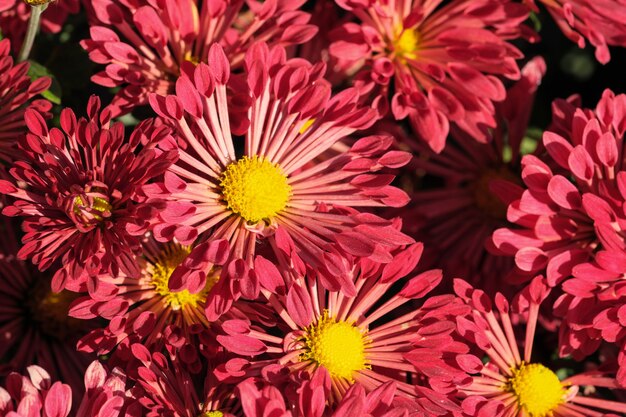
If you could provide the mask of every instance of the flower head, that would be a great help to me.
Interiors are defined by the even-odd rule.
[[[27,108],[38,111],[45,115],[51,108],[51,103],[46,100],[30,100],[47,89],[50,85],[50,78],[44,77],[32,82],[27,73],[29,66],[28,62],[14,65],[13,59],[10,55],[11,44],[8,39],[2,39],[0,43],[0,63],[3,69],[0,73],[0,118],[0,160],[8,162],[12,161],[15,155],[17,142],[26,134],[27,129],[23,119]]]
[[[522,69],[522,78],[509,88],[506,100],[497,106],[498,126],[493,132],[491,140],[487,145],[469,140],[462,132],[455,130],[451,136],[452,140],[439,155],[422,144],[414,146],[422,157],[413,159],[412,164],[418,171],[422,171],[426,181],[432,178],[436,186],[415,191],[411,202],[402,212],[404,223],[411,228],[415,238],[424,242],[427,248],[435,252],[437,265],[452,276],[460,276],[492,294],[498,290],[503,291],[504,279],[511,275],[514,265],[512,258],[499,255],[491,243],[491,233],[498,228],[506,225],[506,204],[519,197],[520,186],[513,187],[509,182],[520,183],[522,149],[535,93],[545,72],[545,62],[540,58],[534,58]]]
[[[454,380],[455,370],[446,362],[451,352],[464,348],[448,337],[454,326],[448,321],[450,316],[459,312],[449,296],[431,297],[420,308],[408,307],[411,300],[422,298],[440,282],[441,270],[427,271],[406,281],[400,291],[396,290],[405,274],[414,268],[422,253],[422,244],[415,244],[396,253],[393,261],[385,266],[364,260],[356,264],[350,275],[358,292],[350,297],[341,292],[324,290],[317,279],[307,277],[291,282],[266,261],[259,260],[264,279],[275,284],[274,292],[263,290],[263,295],[279,316],[272,334],[259,321],[225,320],[221,327],[224,333],[216,338],[228,350],[236,354],[253,357],[245,364],[238,359],[227,362],[224,369],[235,369],[235,363],[250,376],[261,376],[286,388],[286,398],[302,406],[302,398],[312,398],[310,407],[315,410],[326,402],[334,406],[346,395],[352,385],[358,383],[368,392],[373,391],[390,381],[397,389],[397,396],[408,399],[416,410],[428,413],[459,411],[458,406],[446,396],[446,386]],[[276,382],[271,379],[283,374],[286,379]],[[299,408],[302,414],[307,415],[306,410]],[[295,400],[290,394],[294,390]]]
[[[200,353],[211,357],[215,352],[215,341],[209,331],[211,326],[204,313],[207,296],[219,278],[221,268],[217,265],[207,272],[204,287],[194,294],[186,290],[175,292],[169,289],[169,281],[173,273],[180,264],[193,261],[188,257],[193,248],[174,242],[160,243],[149,237],[142,242],[143,253],[138,259],[141,272],[137,278],[121,274],[114,276],[106,274],[97,277],[98,285],[86,287],[88,294],[79,298],[72,304],[69,315],[81,319],[92,319],[99,316],[109,321],[105,328],[94,330],[82,339],[78,346],[81,351],[109,354],[114,351],[114,358],[122,364],[133,358],[130,350],[131,344],[138,343],[155,352],[169,351],[177,359],[179,365],[197,373],[201,366]],[[230,311],[252,316],[254,311],[241,312],[237,307]]]
[[[5,376],[9,371],[24,372],[30,365],[37,365],[47,369],[53,379],[62,381],[71,387],[75,395],[81,394],[83,375],[90,360],[89,356],[76,351],[75,347],[78,340],[96,326],[93,321],[81,321],[68,317],[69,305],[76,299],[76,295],[66,290],[56,293],[51,290],[50,286],[52,274],[38,271],[32,264],[16,259],[19,241],[14,230],[8,219],[4,217],[0,231],[0,328],[0,376]]]
[[[92,77],[93,81],[106,87],[117,86],[123,87],[112,102],[113,114],[129,112],[134,106],[147,104],[149,94],[156,93],[163,95],[174,92],[175,82],[181,73],[192,71],[195,64],[208,62],[210,46],[217,41],[222,45],[230,63],[235,68],[240,68],[246,51],[254,41],[263,41],[273,45],[286,46],[305,42],[314,36],[317,30],[315,26],[308,24],[310,17],[308,13],[298,10],[303,0],[273,0],[261,3],[246,2],[242,1],[172,0],[121,2],[110,0],[98,0],[93,2],[92,17],[96,23],[91,28],[91,38],[81,43],[94,62],[107,65],[106,69]]]
[[[213,369],[204,367],[203,370],[206,377],[199,380],[183,368],[175,361],[169,360],[159,352],[152,352],[139,343],[131,346],[136,368],[136,383],[143,391],[140,395],[142,404],[147,411],[146,416],[195,417],[199,416],[208,417],[230,417],[243,415],[239,411],[241,407],[234,394],[233,386],[218,382],[212,373]],[[209,366],[216,363],[212,361]]]
[[[362,2],[348,0],[337,2],[356,17],[360,23],[346,23],[335,31],[329,52],[346,64],[346,69],[353,67],[356,62],[364,62],[356,82],[363,90],[370,91],[376,107],[385,113],[391,101],[391,111],[397,120],[408,118],[419,139],[427,142],[434,151],[439,152],[444,148],[450,125],[457,127],[473,139],[484,143],[489,140],[488,129],[496,127],[494,102],[505,99],[505,89],[498,75],[514,79],[520,77],[516,60],[522,57],[521,52],[506,41],[521,35],[522,23],[528,15],[525,6],[506,0],[457,0],[444,4],[440,1],[404,0],[391,3],[379,1]]]
[[[527,317],[523,356],[520,352],[511,319],[509,302],[500,293],[495,296],[495,307],[482,291],[474,289],[462,280],[455,280],[455,292],[473,309],[470,316],[457,318],[459,332],[488,358],[484,365],[478,357],[471,355],[460,355],[457,360],[473,379],[470,385],[458,387],[461,396],[465,397],[462,404],[466,413],[489,413],[496,416],[525,415],[536,417],[595,415],[604,412],[626,413],[626,407],[623,403],[584,396],[579,390],[580,385],[618,389],[617,381],[607,373],[594,371],[577,374],[561,381],[552,370],[540,363],[532,361],[533,344],[540,304],[548,294],[548,288],[538,276],[515,298],[513,306]]]
[[[626,47],[626,30],[623,24],[625,13],[626,4],[624,0],[610,1],[570,0],[566,2],[551,0],[524,0],[534,12],[540,11],[536,5],[537,1],[546,8],[564,34],[581,48],[585,47],[587,41],[596,48],[595,53],[596,59],[604,65],[610,61],[610,52],[608,46],[617,46]]]
[[[399,232],[393,223],[372,215],[359,213],[358,207],[403,206],[408,199],[405,193],[389,185],[394,176],[384,170],[402,166],[411,158],[407,153],[387,150],[394,143],[391,137],[375,136],[360,139],[347,152],[313,163],[325,151],[342,138],[373,123],[373,110],[358,106],[358,93],[351,88],[331,97],[330,86],[321,77],[323,66],[296,59],[286,60],[284,48],[257,44],[248,51],[245,64],[247,84],[242,88],[251,101],[247,111],[248,127],[245,132],[243,156],[234,152],[240,141],[232,135],[229,120],[239,114],[228,105],[226,84],[230,76],[227,58],[220,46],[214,45],[209,54],[211,65],[199,64],[191,77],[184,73],[176,82],[176,96],[151,96],[151,106],[162,118],[176,127],[181,148],[179,161],[167,171],[164,182],[144,187],[145,195],[167,200],[167,208],[160,213],[154,233],[157,240],[177,240],[186,245],[199,238],[200,243],[191,253],[198,262],[185,265],[171,277],[170,289],[186,288],[193,293],[204,286],[204,270],[217,262],[225,265],[214,296],[209,300],[207,314],[212,319],[227,310],[231,302],[242,295],[253,300],[259,294],[259,277],[253,273],[254,256],[259,248],[272,253],[273,259],[282,269],[304,272],[308,269],[323,276],[323,286],[354,293],[353,283],[347,279],[350,261],[356,257],[366,257],[376,261],[391,261],[390,250],[398,245],[411,244],[413,240]]]
[[[624,111],[626,95],[616,95],[606,90],[595,110],[581,109],[566,101],[555,101],[553,127],[543,135],[543,144],[547,152],[545,161],[533,155],[526,155],[522,160],[522,179],[526,187],[521,196],[509,205],[507,218],[517,226],[495,230],[492,239],[498,248],[509,256],[514,256],[517,267],[530,275],[545,271],[548,285],[555,286],[571,276],[572,270],[575,266],[593,259],[595,253],[603,249],[612,250],[624,249],[626,242],[626,214],[623,209],[626,174],[622,169],[623,153],[623,136],[626,129]]]
[[[33,110],[26,111],[26,123],[30,132],[20,144],[20,154],[10,171],[15,181],[0,181],[0,192],[15,198],[15,202],[3,209],[4,215],[25,217],[22,228],[26,231],[18,258],[23,259],[30,258],[40,269],[59,268],[53,278],[53,288],[57,291],[69,285],[75,290],[86,281],[86,276],[106,271],[115,275],[121,270],[130,275],[136,275],[135,253],[139,247],[139,240],[136,236],[144,232],[155,209],[151,205],[136,201],[138,188],[162,173],[176,158],[176,151],[162,151],[155,146],[160,142],[171,140],[168,129],[149,120],[140,124],[126,143],[122,123],[110,123],[109,112],[105,111],[99,116],[100,100],[92,96],[88,106],[88,118],[77,119],[72,110],[66,108],[61,115],[61,128],[48,129],[41,115]],[[27,184],[27,191],[19,187],[21,183]]]

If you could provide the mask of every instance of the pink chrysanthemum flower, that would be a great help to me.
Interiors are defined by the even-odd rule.
[[[135,360],[139,362],[136,373],[137,386],[142,388],[143,392],[138,393],[139,401],[147,411],[144,415],[148,417],[195,417],[199,416],[208,417],[243,417],[240,403],[234,395],[234,387],[217,381],[210,368],[203,373],[204,378],[200,379],[181,368],[179,363],[169,360],[161,353],[151,351],[141,344],[132,344],[131,349]]]
[[[249,126],[242,141],[233,138],[230,128],[226,86],[230,73],[226,56],[219,45],[214,45],[209,54],[210,65],[199,64],[192,77],[183,74],[176,83],[176,96],[151,96],[152,107],[163,118],[177,127],[181,158],[165,173],[165,182],[144,187],[146,195],[167,200],[167,208],[160,213],[154,233],[157,240],[177,240],[186,245],[200,236],[203,241],[190,255],[194,261],[187,262],[171,279],[170,288],[187,289],[193,293],[205,285],[205,270],[209,259],[221,259],[226,266],[218,285],[219,291],[209,300],[207,313],[210,320],[227,310],[230,301],[242,295],[252,300],[259,294],[258,278],[251,270],[257,248],[273,252],[276,261],[283,269],[311,270],[320,275],[326,288],[342,289],[348,294],[356,292],[348,276],[350,257],[365,257],[386,263],[391,260],[390,250],[398,245],[411,244],[413,240],[399,232],[391,222],[369,214],[360,214],[355,208],[366,206],[379,207],[404,205],[408,198],[404,192],[389,185],[395,176],[384,172],[388,168],[400,167],[408,162],[410,155],[399,151],[388,151],[394,140],[390,137],[377,136],[360,139],[346,152],[314,164],[315,159],[342,138],[373,123],[373,110],[357,105],[358,95],[354,89],[346,90],[332,97],[329,85],[322,79],[323,65],[312,65],[300,59],[286,60],[284,48],[268,49],[265,44],[257,44],[246,54],[246,95],[252,96],[248,112]],[[235,154],[235,144],[244,146],[243,155]]]
[[[95,326],[93,322],[84,322],[68,317],[69,305],[77,297],[66,290],[55,294],[50,288],[51,274],[39,272],[32,264],[16,259],[19,241],[6,217],[1,222],[0,234],[0,378],[12,371],[23,372],[29,365],[39,365],[48,370],[54,379],[60,380],[70,385],[75,394],[81,394],[83,375],[90,361],[89,356],[77,352],[75,348],[77,341]]]
[[[294,407],[302,407],[303,401],[313,409],[324,408],[324,403],[335,404],[343,398],[352,384],[359,382],[368,393],[392,380],[398,389],[397,396],[407,399],[415,410],[420,410],[428,415],[461,410],[446,395],[455,373],[446,362],[448,354],[461,348],[449,335],[455,326],[448,317],[459,313],[450,296],[431,297],[419,309],[409,305],[412,301],[423,297],[441,281],[441,270],[427,271],[408,280],[400,290],[396,289],[402,277],[413,269],[420,258],[423,248],[422,244],[415,244],[398,252],[391,263],[383,265],[364,260],[356,264],[350,277],[358,291],[353,297],[340,292],[324,290],[317,279],[308,277],[291,282],[280,274],[274,265],[259,257],[258,269],[269,289],[261,292],[279,316],[279,321],[272,331],[257,323],[240,320],[227,320],[222,324],[223,335],[218,335],[217,340],[228,350],[239,355],[255,357],[244,363],[240,357],[226,363],[225,372],[231,369],[235,376],[240,369],[250,375],[262,375],[266,377],[284,374],[275,367],[283,367],[292,377],[285,390],[296,390],[301,400],[295,401]],[[311,383],[298,381],[302,373],[312,376]],[[414,351],[410,357],[405,357],[409,351]]]
[[[174,292],[169,289],[169,279],[176,268],[187,261],[193,247],[174,242],[159,243],[148,237],[143,243],[143,255],[137,259],[142,273],[137,277],[130,277],[123,274],[114,277],[109,275],[99,276],[96,288],[89,288],[89,295],[79,298],[72,304],[69,315],[81,319],[91,319],[99,316],[109,321],[105,328],[95,330],[81,340],[78,350],[108,354],[115,349],[115,359],[126,363],[131,357],[130,346],[134,343],[140,343],[152,351],[161,352],[166,349],[189,370],[196,372],[201,368],[200,353],[209,357],[214,355],[216,343],[210,329],[211,324],[204,314],[207,296],[219,278],[221,267],[217,265],[207,272],[204,287],[194,294],[186,290]],[[246,310],[244,304],[230,310],[228,317],[252,317],[261,311]]]
[[[626,0],[523,0],[534,12],[538,12],[537,2],[543,4],[567,38],[576,43],[580,48],[584,48],[587,40],[596,48],[595,53],[596,59],[603,64],[609,63],[610,57],[609,45],[626,47],[626,28],[624,24],[626,17]]]
[[[132,277],[121,273],[116,276],[106,275],[98,276],[98,285],[94,288],[89,288],[89,295],[79,298],[72,304],[69,315],[81,319],[89,319],[101,317],[110,321],[105,328],[94,330],[79,343],[79,350],[98,353],[98,355],[108,354],[121,343],[121,358],[128,356],[130,345],[139,342],[154,351],[160,352],[166,347],[180,353],[177,357],[189,367],[196,368],[200,365],[198,361],[198,348],[207,349],[205,333],[210,326],[204,313],[207,294],[215,283],[219,275],[219,267],[208,274],[204,288],[193,295],[186,290],[174,293],[168,287],[171,274],[187,258],[192,248],[173,242],[161,244],[150,238],[143,242],[143,255],[137,259],[141,271],[138,277]]]
[[[560,352],[561,356],[570,355],[581,360],[598,349],[602,341],[616,345],[619,349],[617,360],[620,367],[616,378],[622,387],[626,386],[626,322],[625,318],[626,308],[626,250],[612,251],[603,250],[596,253],[593,261],[574,266],[572,273],[573,277],[562,284],[564,294],[559,297],[554,306],[554,314],[564,319],[560,329]]]
[[[16,52],[20,50],[27,30],[28,23],[31,13],[31,6],[23,0],[0,0],[0,29],[3,36],[11,40],[13,50]],[[50,3],[42,15],[40,23],[41,29],[47,33],[58,33],[62,30],[64,22],[70,14],[78,13],[80,9],[80,0],[57,0]]]
[[[129,391],[125,390],[126,378],[121,369],[115,369],[109,373],[104,368],[98,361],[94,361],[86,370],[84,376],[84,390],[85,394],[73,403],[72,392],[69,386],[59,381],[52,383],[49,375],[43,368],[36,366],[31,366],[27,369],[29,377],[19,375],[15,373],[8,376],[4,388],[0,386],[0,417],[66,417],[70,414],[75,417],[91,417],[99,415],[113,417],[123,416],[132,417],[139,417],[140,409]]]
[[[59,381],[52,383],[50,376],[44,369],[33,364],[27,368],[28,376],[23,376],[16,373],[11,374],[7,377],[4,387],[0,386],[0,417],[66,417],[70,414],[72,399],[72,391],[69,386]]]
[[[498,255],[491,245],[491,233],[498,228],[507,225],[506,218],[507,203],[519,197],[519,187],[512,188],[502,180],[519,182],[521,150],[536,91],[545,72],[545,64],[542,58],[535,58],[522,69],[522,78],[508,90],[507,98],[498,108],[498,127],[494,130],[490,143],[483,144],[468,140],[467,135],[455,130],[452,135],[453,141],[439,154],[429,150],[422,144],[417,144],[417,150],[421,151],[420,158],[416,158],[411,162],[427,179],[434,178],[439,186],[416,191],[413,195],[412,202],[403,213],[404,222],[415,230],[415,237],[436,253],[436,264],[451,276],[461,276],[489,293],[501,290],[506,277],[511,273],[514,265],[511,258]]]
[[[595,252],[602,249],[617,250],[626,248],[626,214],[623,207],[626,196],[626,174],[623,170],[623,136],[626,129],[626,95],[616,95],[606,90],[595,110],[580,109],[565,101],[557,101],[554,105],[554,121],[551,130],[544,133],[543,142],[548,154],[544,161],[533,155],[526,155],[522,161],[522,180],[527,188],[520,197],[509,205],[507,216],[509,221],[519,226],[495,230],[493,237],[494,244],[504,253],[515,257],[515,263],[521,270],[533,275],[545,270],[548,284],[554,286],[570,276],[572,268],[593,258]]]
[[[31,103],[27,102],[50,86],[50,79],[44,76],[33,82],[27,74],[29,66],[26,62],[14,65],[13,59],[10,55],[11,44],[7,38],[0,42],[0,160],[11,162],[14,158],[17,143],[25,134],[27,130],[24,120],[24,114],[29,105],[34,109],[44,114],[51,109],[51,103],[46,100],[35,100]]]
[[[518,38],[524,28],[522,23],[529,15],[525,6],[508,0],[455,0],[442,5],[443,1],[404,0],[395,2],[342,0],[338,3],[357,17],[361,23],[348,23],[336,30],[329,52],[351,67],[356,61],[364,64],[355,84],[364,90],[371,91],[375,106],[385,112],[388,107],[387,100],[391,99],[391,111],[398,121],[408,116],[416,135],[438,153],[444,148],[451,123],[477,141],[486,143],[489,139],[489,129],[496,126],[494,102],[505,99],[505,88],[498,76],[516,79],[520,76],[516,60],[522,57],[521,52],[506,40]]]
[[[602,416],[606,413],[626,413],[626,404],[583,395],[578,386],[589,386],[618,389],[616,381],[604,372],[594,371],[577,374],[560,381],[556,374],[543,364],[532,362],[533,344],[540,305],[548,293],[548,288],[538,276],[514,301],[514,306],[527,316],[523,356],[520,354],[511,319],[509,304],[504,296],[497,294],[495,298],[495,309],[486,294],[461,280],[455,280],[455,291],[472,309],[471,316],[457,318],[459,332],[484,353],[488,358],[485,364],[477,357],[470,355],[459,355],[458,362],[474,377],[470,385],[459,387],[459,391],[466,397],[463,401],[463,410],[470,415],[552,417]]]
[[[42,115],[27,109],[25,116],[29,132],[20,145],[20,153],[10,170],[14,182],[0,180],[0,192],[17,199],[3,210],[4,215],[25,217],[22,227],[26,233],[22,240],[23,246],[17,256],[22,259],[30,258],[42,271],[54,266],[59,268],[53,278],[52,285],[55,292],[69,285],[74,289],[86,280],[86,276],[105,271],[117,275],[119,270],[134,276],[137,272],[134,255],[139,246],[139,239],[135,236],[144,232],[155,209],[149,204],[134,202],[139,187],[163,173],[177,156],[176,150],[164,152],[156,148],[159,143],[172,140],[168,129],[149,120],[139,124],[126,143],[123,124],[110,122],[110,113],[106,110],[99,116],[100,100],[93,95],[88,104],[88,119],[78,119],[70,108],[62,111],[60,122],[61,128],[48,129]],[[19,183],[26,183],[27,190],[21,189]]]
[[[240,68],[245,52],[254,41],[263,41],[273,45],[285,46],[303,43],[313,37],[317,30],[315,26],[308,24],[310,17],[308,13],[298,10],[304,0],[273,0],[262,2],[190,0],[138,0],[123,2],[112,0],[95,0],[93,4],[93,24],[91,28],[91,38],[81,43],[94,62],[107,65],[106,69],[92,77],[93,82],[107,87],[122,86],[121,91],[115,97],[112,104],[114,114],[129,112],[134,106],[146,104],[150,93],[169,94],[174,92],[175,81],[182,72],[191,71],[198,62],[207,62],[211,45],[216,42],[222,45],[232,66]]]

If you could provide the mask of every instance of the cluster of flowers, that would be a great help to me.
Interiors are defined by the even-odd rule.
[[[512,41],[539,42],[538,34],[526,24],[531,14],[549,12],[567,37],[582,47],[589,41],[601,63],[610,61],[608,46],[626,46],[626,0],[323,0],[307,3],[303,0],[57,0],[43,13],[41,29],[58,33],[69,13],[85,13],[91,36],[80,44],[99,68],[92,81],[117,92],[109,106],[93,95],[82,118],[66,107],[53,122],[51,103],[36,96],[50,88],[49,78],[29,79],[27,63],[12,58],[28,37],[31,7],[47,7],[46,1],[0,0],[0,26],[6,38],[0,42],[0,229],[0,417],[213,417],[602,416],[626,414],[626,251],[626,95],[606,91],[594,109],[583,107],[576,96],[553,102],[553,121],[532,153],[522,150],[534,97],[547,68],[541,57],[525,57]],[[154,114],[129,129],[116,119],[143,105]],[[582,364],[565,376],[549,366],[551,352]],[[402,189],[392,184],[396,177],[426,186]],[[532,349],[539,331],[546,336],[540,349]]]

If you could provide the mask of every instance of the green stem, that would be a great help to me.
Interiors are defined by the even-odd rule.
[[[35,38],[39,29],[41,15],[47,7],[47,3],[42,5],[37,5],[31,6],[31,14],[28,25],[27,31],[20,51],[18,57],[18,62],[22,62],[28,59],[34,43]]]

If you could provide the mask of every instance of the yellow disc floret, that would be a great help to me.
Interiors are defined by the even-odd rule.
[[[220,411],[208,411],[203,414],[202,417],[222,417],[225,415]]]
[[[337,321],[329,316],[327,311],[319,320],[308,327],[304,339],[305,351],[300,360],[311,360],[327,369],[331,376],[342,378],[354,383],[353,372],[370,368],[366,362],[365,349],[368,342],[367,338],[359,328],[345,321]]]
[[[174,310],[179,310],[185,306],[197,307],[206,300],[206,296],[218,279],[218,274],[209,274],[206,279],[206,283],[204,288],[200,292],[193,294],[186,290],[175,292],[170,291],[168,286],[170,277],[175,270],[191,252],[191,247],[177,244],[170,244],[160,253],[156,261],[152,266],[151,273],[151,282],[158,294],[163,297],[163,302],[167,304]]]
[[[513,375],[509,380],[509,391],[513,393],[517,398],[519,406],[525,410],[527,414],[533,417],[547,417],[552,415],[557,406],[563,402],[566,391],[562,384],[554,372],[540,364],[522,364],[513,371]]]
[[[405,58],[415,59],[417,55],[416,54],[416,50],[418,49],[419,37],[418,32],[412,29],[408,29],[400,28],[398,35],[394,43],[394,47],[395,51],[400,57]]]
[[[251,157],[245,156],[236,162],[229,165],[223,174],[221,182],[223,196],[228,208],[249,222],[256,223],[263,219],[268,219],[274,216],[286,207],[291,194],[291,187],[278,164],[274,164],[263,158],[256,156]]]

